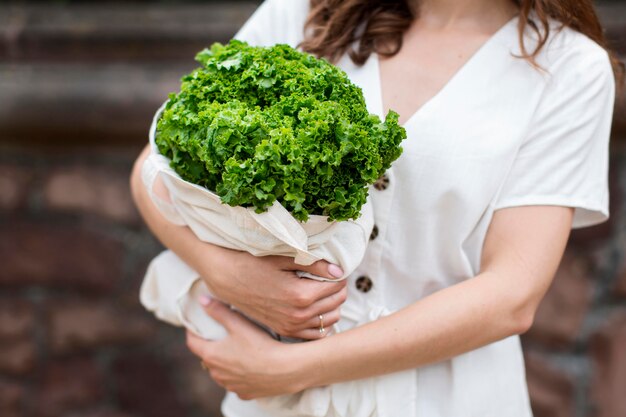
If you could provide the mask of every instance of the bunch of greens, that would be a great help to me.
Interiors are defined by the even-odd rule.
[[[223,203],[233,206],[255,207],[257,212],[263,212],[277,200],[299,221],[306,221],[311,214],[330,216],[329,220],[356,219],[366,199],[369,185],[375,182],[401,153],[400,143],[406,136],[404,129],[398,125],[398,115],[390,110],[383,123],[377,116],[368,114],[361,89],[351,83],[344,72],[326,61],[284,45],[269,47],[252,47],[243,42],[233,40],[227,45],[215,44],[199,53],[195,58],[203,65],[183,78],[180,94],[172,94],[158,122],[156,140],[159,151],[171,159],[171,166],[184,180],[201,185],[218,194]]]

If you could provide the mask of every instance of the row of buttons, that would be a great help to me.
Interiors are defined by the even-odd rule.
[[[373,286],[373,281],[367,276],[360,276],[355,283],[357,289],[362,292],[365,293],[369,292]],[[387,189],[389,185],[389,179],[387,175],[383,174],[373,185],[375,189],[381,191]],[[370,236],[370,240],[376,239],[379,233],[378,225],[374,225]]]

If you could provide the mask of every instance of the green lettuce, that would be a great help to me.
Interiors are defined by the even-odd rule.
[[[277,200],[298,220],[306,221],[311,214],[329,216],[329,221],[357,219],[368,194],[368,186],[376,181],[402,153],[400,143],[407,135],[398,123],[398,115],[390,110],[383,123],[376,115],[368,113],[361,89],[354,85],[343,71],[324,60],[283,45],[268,47],[253,47],[243,42],[234,40],[226,45],[216,43],[196,55],[201,67],[183,77],[180,93],[171,94],[157,125],[156,143],[160,153],[171,159],[171,167],[185,180],[203,186],[219,195],[223,203],[233,206],[254,207],[258,213],[265,211]]]

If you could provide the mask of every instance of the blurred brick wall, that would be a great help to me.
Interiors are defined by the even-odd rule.
[[[217,417],[221,393],[184,346],[182,331],[156,321],[138,305],[138,289],[148,261],[162,249],[143,226],[131,202],[128,187],[129,170],[145,139],[151,115],[167,92],[176,88],[180,76],[193,67],[192,54],[211,41],[228,39],[254,7],[254,3],[232,2],[215,5],[73,6],[0,7],[0,266],[0,417]],[[536,323],[523,340],[527,357],[528,378],[536,417],[626,417],[626,241],[626,149],[623,106],[618,108],[611,163],[611,222],[574,233],[558,275],[537,316]],[[601,11],[611,37],[622,52],[626,51],[626,8],[618,1]]]
[[[54,417],[68,416],[111,417],[135,416],[154,417],[192,416],[217,416],[220,395],[194,358],[185,350],[181,331],[159,323],[138,305],[138,289],[147,263],[161,248],[140,223],[131,201],[128,189],[128,175],[139,148],[117,149],[42,149],[2,147],[0,154],[0,274],[0,417],[29,416]]]

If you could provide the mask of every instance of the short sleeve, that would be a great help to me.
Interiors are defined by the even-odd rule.
[[[494,201],[494,210],[510,207],[532,205],[555,205],[575,208],[572,228],[579,228],[598,224],[608,219],[608,175],[609,141],[615,94],[614,78],[608,54],[594,43],[592,47],[575,51],[569,59],[563,59],[556,69],[550,73],[543,96],[535,112],[529,131],[519,149],[512,166]]]
[[[244,41],[255,46],[271,46],[280,43],[287,44],[295,48],[302,40],[304,36],[304,25],[308,14],[309,6],[309,0],[265,0],[245,23],[233,38]]]

